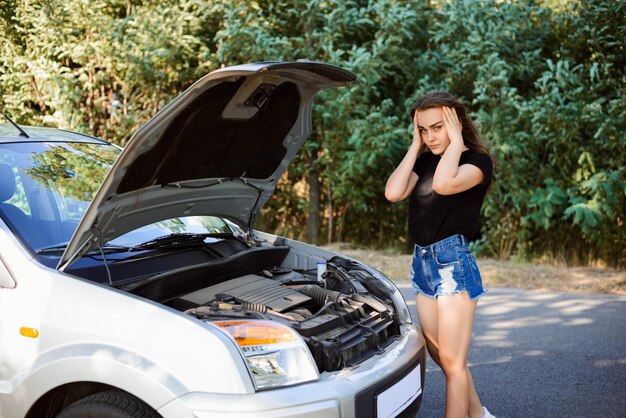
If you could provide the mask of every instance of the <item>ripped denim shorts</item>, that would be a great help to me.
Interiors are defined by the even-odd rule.
[[[475,260],[468,248],[468,244],[463,235],[457,234],[439,241],[431,245],[422,247],[415,244],[412,262],[411,275],[413,290],[416,295],[421,294],[435,299],[439,296],[456,294],[465,290],[471,299],[475,300],[485,293],[482,283],[482,279]]]

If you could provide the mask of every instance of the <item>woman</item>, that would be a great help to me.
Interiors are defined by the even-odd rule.
[[[402,161],[389,178],[385,190],[385,197],[393,203],[409,198],[409,233],[415,244],[411,273],[419,320],[431,357],[443,370],[446,380],[446,418],[469,418],[494,417],[480,403],[467,363],[474,314],[478,299],[484,292],[481,277],[474,259],[468,249],[468,241],[474,238],[481,206],[491,181],[493,164],[487,148],[481,143],[479,135],[462,102],[449,93],[435,92],[416,100],[410,111],[414,126],[412,143]]]

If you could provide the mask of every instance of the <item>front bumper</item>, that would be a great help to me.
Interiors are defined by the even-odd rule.
[[[377,408],[382,416],[394,416],[394,410],[403,409],[402,416],[414,416],[421,402],[425,368],[425,346],[423,338],[415,324],[407,327],[402,339],[386,348],[384,352],[373,357],[353,368],[330,373],[323,373],[318,381],[285,388],[263,391],[247,395],[229,395],[193,392],[184,395],[163,406],[158,412],[165,418],[199,417],[204,418],[240,417],[269,418],[285,417],[294,418],[322,418],[377,417]],[[207,376],[207,379],[216,379],[220,376]]]

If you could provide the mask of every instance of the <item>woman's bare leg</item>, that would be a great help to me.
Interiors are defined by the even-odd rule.
[[[427,348],[429,353],[435,362],[440,366],[438,351],[438,313],[437,300],[418,294],[416,297],[416,308],[418,315],[420,327],[426,340]]]
[[[416,307],[418,314],[420,326],[426,340],[427,348],[430,356],[437,365],[441,368],[441,362],[439,358],[439,345],[437,337],[437,331],[438,323],[437,319],[438,313],[438,309],[436,300],[420,295],[416,295]],[[467,368],[469,387],[469,409],[468,414],[469,418],[481,418],[483,414],[482,405],[474,385],[472,377],[469,368]]]
[[[469,410],[470,386],[470,379],[467,366],[467,359],[471,336],[474,313],[477,302],[471,300],[465,291],[457,294],[448,296],[441,296],[437,299],[438,315],[438,331],[439,359],[446,378],[446,418],[465,418]]]
[[[484,413],[483,408],[476,390],[474,384],[472,376],[468,367],[467,372],[469,384],[469,405],[468,418],[481,418]]]

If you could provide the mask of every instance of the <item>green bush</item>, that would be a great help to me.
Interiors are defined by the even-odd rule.
[[[0,33],[5,41],[1,47],[0,86],[2,108],[22,124],[44,124],[81,131],[124,145],[131,133],[198,77],[221,66],[253,61],[312,59],[345,67],[359,75],[360,86],[322,92],[314,107],[314,133],[280,182],[275,197],[259,217],[258,227],[314,242],[349,241],[365,245],[410,248],[406,230],[406,202],[392,205],[383,198],[384,184],[410,144],[411,124],[406,109],[419,94],[442,88],[464,98],[496,160],[495,182],[484,204],[480,239],[472,245],[483,254],[497,256],[550,257],[572,263],[600,261],[613,266],[626,266],[626,139],[626,53],[626,1],[583,1],[389,0],[264,0],[174,1],[34,0],[0,3]]]

